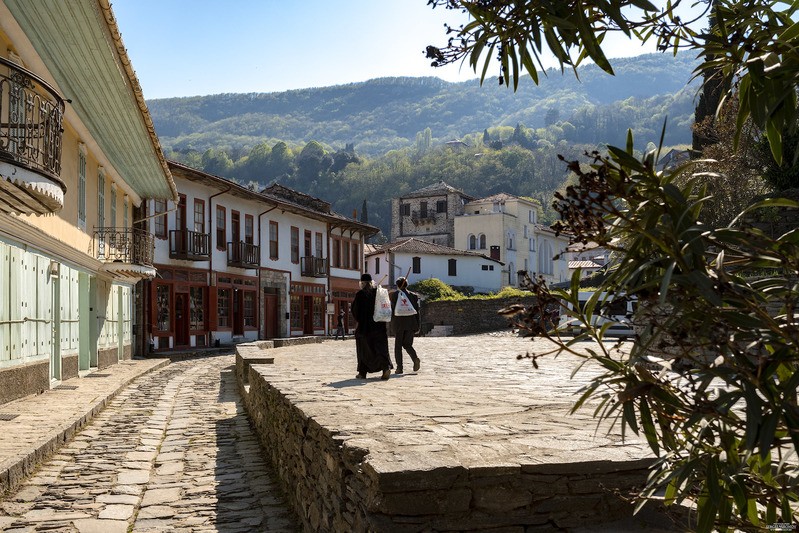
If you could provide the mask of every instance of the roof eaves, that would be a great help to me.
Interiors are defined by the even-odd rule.
[[[156,155],[160,163],[173,196],[172,200],[177,203],[179,199],[179,195],[165,157],[150,114],[139,82],[131,63],[125,47],[114,15],[109,0],[98,0],[105,21],[124,71],[131,85],[132,91],[151,141]]]

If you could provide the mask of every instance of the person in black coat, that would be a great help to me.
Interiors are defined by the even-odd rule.
[[[374,321],[373,317],[374,313],[376,296],[376,289],[369,274],[362,274],[360,284],[361,288],[356,294],[351,306],[351,312],[357,323],[355,331],[357,363],[357,379],[365,379],[368,372],[382,372],[381,379],[390,379],[390,361],[386,323]]]
[[[395,336],[394,353],[396,364],[395,373],[403,374],[403,349],[407,351],[414,363],[413,371],[418,371],[420,367],[420,360],[413,346],[414,335],[420,330],[419,296],[407,290],[407,278],[399,277],[396,281],[397,290],[392,292],[389,296],[391,302],[392,312],[391,326]]]

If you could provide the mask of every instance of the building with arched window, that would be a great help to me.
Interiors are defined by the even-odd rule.
[[[526,273],[532,276],[542,276],[550,283],[565,281],[569,277],[567,257],[558,257],[568,246],[568,239],[563,236],[557,236],[550,228],[539,224],[540,204],[534,200],[503,193],[471,201],[465,205],[463,214],[454,219],[455,243],[465,243],[467,250],[487,250],[491,257],[505,264],[503,279],[503,285],[518,286]]]

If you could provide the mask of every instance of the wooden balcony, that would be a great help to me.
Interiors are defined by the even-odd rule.
[[[327,259],[318,257],[308,256],[301,258],[301,275],[307,277],[323,278],[328,276],[328,266]]]
[[[95,258],[104,263],[103,270],[117,276],[135,280],[155,277],[156,271],[153,266],[154,250],[154,238],[152,234],[143,230],[128,228],[111,228],[107,227],[94,230],[94,238]]]
[[[202,233],[188,230],[173,230],[169,232],[169,242],[170,258],[195,261],[206,261],[210,259],[210,235],[206,233]]]
[[[227,260],[228,266],[251,269],[260,267],[260,247],[243,241],[237,242],[227,242]]]
[[[63,129],[62,124],[65,107],[64,100],[55,90],[35,74],[7,59],[0,57],[0,177],[0,212],[23,214],[50,214],[59,211],[63,206],[66,188],[60,177]]]

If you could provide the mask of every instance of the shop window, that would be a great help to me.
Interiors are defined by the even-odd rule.
[[[159,331],[169,331],[171,318],[170,313],[171,308],[170,301],[170,287],[167,285],[156,285],[156,311],[157,315],[156,320],[156,326]]]
[[[243,311],[244,325],[250,327],[256,327],[255,298],[255,293],[251,291],[245,291],[243,294],[243,305],[244,309]]]
[[[189,299],[190,309],[189,313],[190,321],[190,329],[195,330],[200,330],[205,329],[204,314],[204,293],[205,289],[202,287],[190,287],[190,301]]]
[[[218,311],[218,320],[217,322],[219,327],[230,327],[231,323],[230,319],[231,301],[231,289],[218,289],[217,307]]]
[[[313,324],[314,328],[320,329],[324,327],[324,313],[325,309],[323,297],[313,297]]]
[[[292,294],[290,300],[290,324],[292,329],[301,329],[302,327],[301,300],[300,295],[296,294]]]

